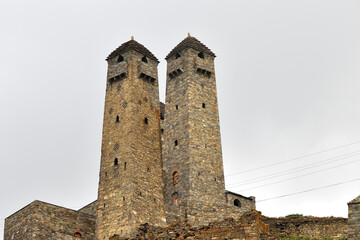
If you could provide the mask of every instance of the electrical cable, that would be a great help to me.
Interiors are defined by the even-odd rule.
[[[251,169],[236,173],[226,175],[226,177],[228,177],[236,175],[243,173],[250,172],[261,169],[273,166],[278,165],[289,162],[304,158],[311,156],[317,155],[322,153],[339,149],[349,146],[359,143],[360,143],[360,140],[354,142],[342,145],[324,150],[317,152],[309,154],[294,158],[279,162],[270,164],[255,168]]]
[[[325,171],[331,169],[343,166],[356,162],[360,161],[360,159],[357,159],[357,160],[345,163],[341,165],[338,165],[334,166],[324,169],[317,171],[312,172],[298,176],[282,180],[266,184],[250,188],[246,189],[238,190],[241,191],[246,191],[258,188],[275,184],[291,180],[302,177],[310,175],[316,173]]]
[[[235,182],[230,184],[227,185],[229,186],[240,186],[254,183],[271,179],[290,174],[310,169],[325,165],[331,163],[349,158],[360,154],[360,151],[356,151],[354,152],[345,154],[330,158],[314,163],[309,164],[278,172],[254,178],[239,182]],[[318,164],[321,163],[323,164]],[[315,165],[317,166],[312,166]]]
[[[255,202],[259,203],[257,202],[262,202],[276,199],[281,198],[287,197],[289,196],[298,195],[298,194],[310,192],[322,189],[327,188],[344,184],[352,182],[359,181],[360,179],[360,178],[356,178],[356,179],[351,180],[337,183],[321,187],[310,189],[294,193],[287,194],[274,197],[265,199],[262,199]]]

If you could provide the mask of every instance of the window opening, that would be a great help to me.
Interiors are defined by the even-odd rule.
[[[125,201],[125,197],[123,197],[123,201]]]
[[[163,134],[164,133],[164,129],[161,129],[161,133]]]
[[[74,237],[81,238],[82,237],[81,233],[77,232],[75,232],[74,235]]]
[[[173,184],[174,186],[178,184],[178,173],[176,170],[173,174]]]
[[[234,202],[234,206],[241,207],[241,204],[239,200],[237,199],[235,199]]]
[[[204,59],[204,55],[203,52],[200,52],[198,55],[198,57],[202,58],[203,59]]]
[[[120,122],[119,121],[119,115],[117,115],[116,118],[116,123]]]
[[[160,119],[163,120],[164,120],[164,114],[162,113],[160,113]]]
[[[176,206],[178,205],[178,194],[176,191],[173,195],[173,205]]]
[[[176,110],[178,110],[178,105],[176,105]]]
[[[127,164],[128,163],[124,162],[124,170],[126,170]]]
[[[175,58],[176,59],[180,58],[182,56],[178,53],[176,53]]]
[[[123,56],[119,55],[117,59],[117,62],[121,62],[125,60],[124,59]]]
[[[148,63],[148,61],[145,55],[142,59],[143,62]]]
[[[145,118],[144,121],[145,124],[148,124],[148,118]]]
[[[148,166],[147,171],[150,172],[150,168]]]
[[[205,108],[206,107],[205,103],[202,103],[202,108]]]
[[[178,140],[175,140],[174,142],[175,146],[178,146]]]
[[[115,158],[114,162],[114,166],[117,166],[118,164],[118,158]]]

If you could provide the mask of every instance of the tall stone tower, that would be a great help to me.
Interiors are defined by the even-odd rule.
[[[119,47],[107,57],[108,67],[103,132],[99,187],[98,192],[98,200],[96,230],[96,239],[103,240],[115,235],[128,236],[137,230],[139,224],[150,223],[160,226],[164,226],[166,222],[164,208],[161,152],[160,121],[160,108],[158,88],[157,70],[158,60],[151,52],[142,45],[132,39]]]
[[[179,218],[195,225],[201,225],[218,219],[224,211],[225,203],[225,191],[221,144],[219,122],[214,63],[215,54],[197,39],[189,35],[167,55],[167,74],[163,153],[165,196],[165,207],[168,223],[172,222]]]

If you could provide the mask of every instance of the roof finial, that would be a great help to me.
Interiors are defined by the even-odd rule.
[[[188,37],[191,37],[190,33],[188,31]]]
[[[131,40],[134,40],[134,36],[131,36]]]

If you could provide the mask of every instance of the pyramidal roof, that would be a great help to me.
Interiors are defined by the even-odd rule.
[[[349,204],[354,203],[360,203],[360,195],[354,199],[348,203],[351,203]]]
[[[165,59],[168,59],[177,53],[186,48],[192,48],[203,52],[213,56],[216,57],[216,55],[207,47],[197,39],[194,37],[190,36],[190,34],[181,42],[167,55]]]
[[[112,52],[111,51],[110,55],[105,59],[108,60],[130,50],[133,50],[138,52],[146,56],[147,57],[156,61],[159,62],[157,58],[144,46],[133,39],[133,36],[132,39],[129,41],[124,43]]]

